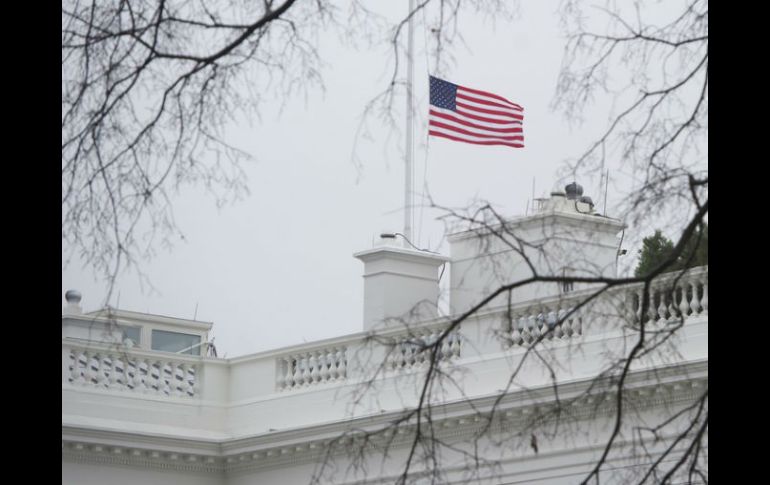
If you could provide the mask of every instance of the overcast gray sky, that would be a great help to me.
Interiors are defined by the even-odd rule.
[[[377,51],[343,48],[332,38],[322,39],[326,92],[311,91],[306,99],[291,100],[279,114],[279,104],[264,106],[261,119],[239,120],[227,129],[228,139],[257,158],[245,164],[251,194],[246,199],[218,210],[199,187],[187,188],[175,198],[175,217],[185,237],[141,266],[155,290],[141,284],[133,271],[120,275],[110,304],[124,309],[192,318],[197,305],[197,320],[213,321],[218,351],[230,357],[362,330],[363,295],[362,264],[351,255],[370,246],[382,229],[402,230],[403,169],[399,135],[373,124],[373,140],[360,142],[357,150],[363,164],[360,173],[351,160],[354,137],[365,104],[387,84],[388,46]],[[452,82],[497,93],[525,106],[525,149],[471,145],[433,138],[426,149],[427,65],[424,55],[416,58],[416,95],[421,118],[416,124],[416,191],[421,194],[425,173],[430,195],[438,205],[460,207],[476,198],[490,200],[504,215],[523,215],[535,177],[538,197],[555,188],[557,170],[566,158],[576,155],[606,125],[606,106],[597,106],[592,122],[571,130],[561,114],[550,111],[564,44],[556,12],[557,2],[525,2],[516,21],[491,23],[463,14],[461,28],[467,48],[454,51],[456,62],[446,78]],[[105,283],[75,261],[62,271],[62,291],[73,288],[81,291],[86,312],[103,306],[106,293]],[[415,210],[415,232],[418,245],[447,253],[442,223],[435,221],[436,211]],[[611,166],[610,207],[616,197],[612,185],[623,185],[621,169]],[[601,200],[597,180],[580,180],[595,201]],[[392,12],[405,11],[407,2],[385,2]],[[423,27],[416,26],[416,45],[424,45]]]

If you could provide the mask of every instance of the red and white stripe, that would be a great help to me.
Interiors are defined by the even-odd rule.
[[[495,94],[468,88],[458,85],[456,95],[456,111],[430,106],[429,127],[429,135],[442,137],[457,141],[483,145],[503,145],[518,148],[523,148],[523,107]]]

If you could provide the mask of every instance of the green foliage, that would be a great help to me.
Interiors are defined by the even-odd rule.
[[[646,275],[670,258],[674,249],[674,243],[657,229],[653,235],[644,238],[639,260],[635,272],[635,277]],[[704,224],[695,231],[686,243],[683,252],[665,271],[672,271],[697,266],[708,265],[708,225]]]
[[[672,241],[665,237],[660,230],[656,230],[654,234],[643,239],[643,248],[639,251],[640,255],[638,264],[635,270],[635,277],[643,276],[649,273],[659,265],[670,257],[674,247]]]

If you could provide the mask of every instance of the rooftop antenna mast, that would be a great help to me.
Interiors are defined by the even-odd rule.
[[[405,203],[404,212],[404,235],[408,240],[412,240],[412,199],[413,193],[412,183],[413,147],[413,69],[414,26],[413,22],[414,0],[409,0],[408,25],[407,68],[406,103],[406,136],[405,159],[405,188],[404,199]]]
[[[533,175],[532,190],[532,204],[533,214],[535,211],[536,206],[535,201],[535,187],[536,179]]]

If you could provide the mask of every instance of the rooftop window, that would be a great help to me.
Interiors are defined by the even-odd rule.
[[[186,334],[153,329],[151,346],[152,350],[185,354],[192,355],[200,355],[200,347],[201,337],[198,335]]]

